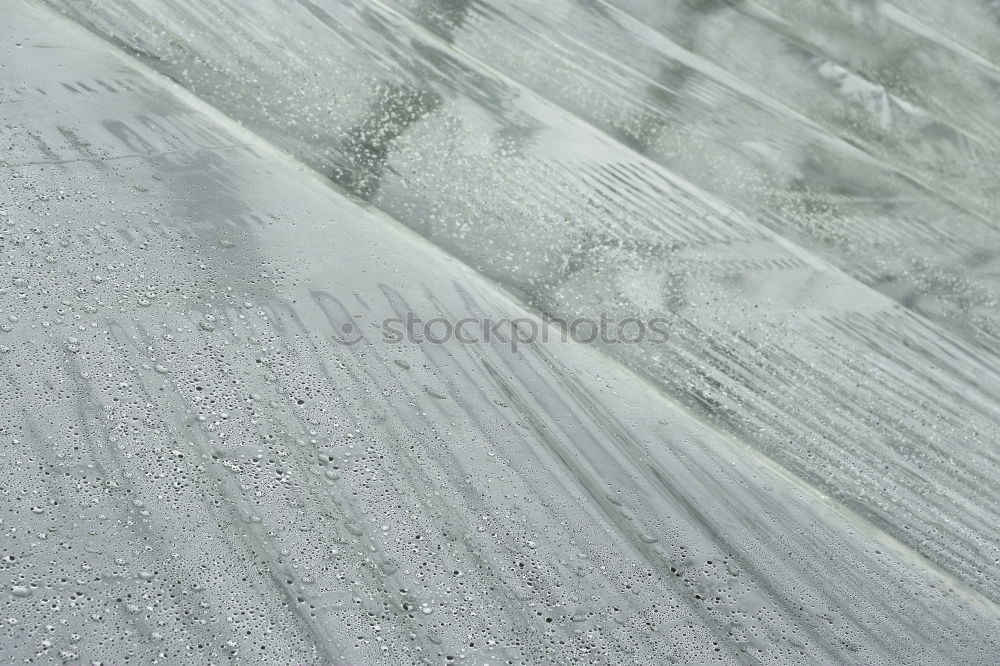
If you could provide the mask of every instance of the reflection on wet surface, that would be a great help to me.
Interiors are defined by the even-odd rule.
[[[388,159],[392,143],[411,125],[441,105],[441,100],[432,92],[415,90],[389,82],[378,84],[372,96],[369,110],[359,124],[347,131],[341,148],[346,156],[344,164],[335,168],[330,175],[331,180],[341,185],[349,192],[365,200],[370,200],[376,192]]]
[[[998,367],[997,99],[1000,25],[994,6],[833,2],[282,0],[253,3],[125,0],[88,4],[57,0],[15,8],[0,46],[0,100],[4,145],[0,230],[6,265],[0,287],[0,432],[4,501],[0,654],[11,659],[160,663],[986,663],[997,650],[1000,377]],[[513,352],[508,341],[385,344],[378,322],[410,314],[430,318],[661,318],[669,323],[666,343],[525,344]]]

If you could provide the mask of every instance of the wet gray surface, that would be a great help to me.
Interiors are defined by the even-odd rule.
[[[53,0],[77,24],[34,2],[13,3],[0,45],[0,250],[0,430],[3,503],[0,656],[9,661],[136,663],[991,663],[998,653],[998,464],[996,104],[1000,23],[993,7],[969,1],[953,12],[880,3],[417,2],[77,2]],[[423,319],[520,318],[538,328],[557,317],[663,318],[670,333],[664,343],[487,342],[386,343],[376,322],[411,312]]]

